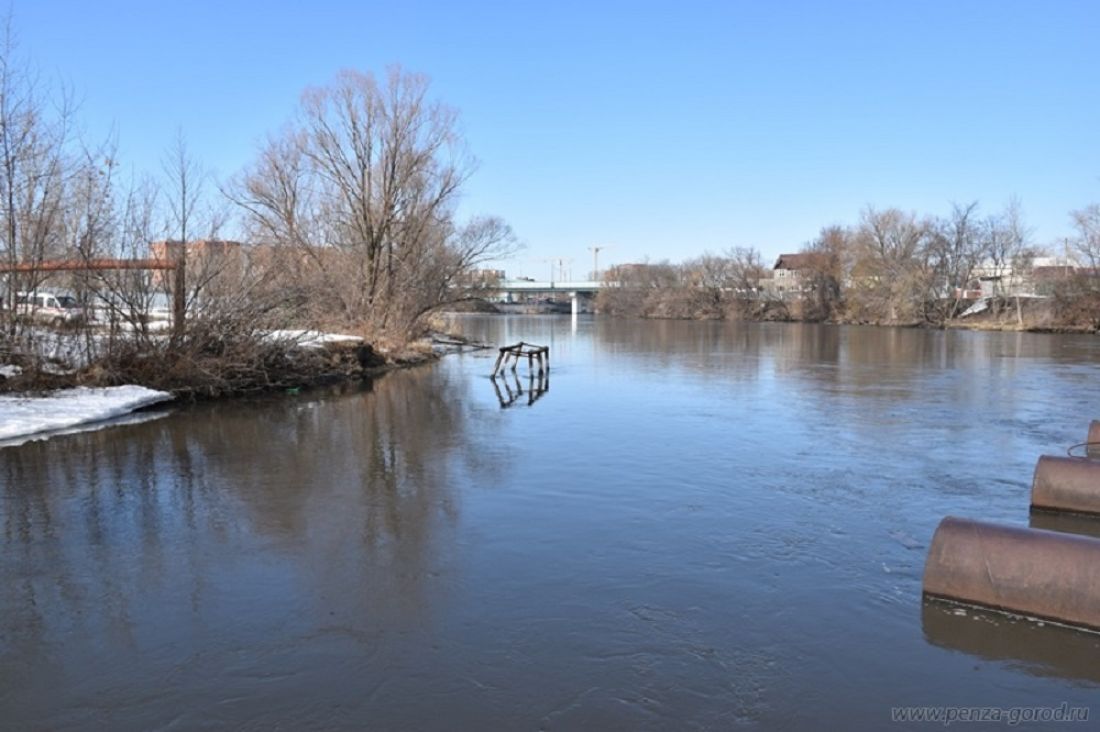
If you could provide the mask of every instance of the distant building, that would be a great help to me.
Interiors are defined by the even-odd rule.
[[[985,261],[974,269],[973,275],[982,297],[995,296],[1049,296],[1059,283],[1088,273],[1088,269],[1080,267],[1076,261],[1068,257],[1036,256],[1038,257],[1024,257],[996,265],[990,261]]]
[[[188,268],[194,275],[202,271],[209,271],[211,267],[216,267],[220,270],[233,269],[238,270],[244,266],[245,254],[240,242],[225,240],[202,239],[188,242],[185,245],[178,241],[168,240],[150,243],[150,253],[154,260],[171,262],[177,260],[181,247],[185,254]],[[158,286],[171,285],[172,271],[159,270],[154,272],[154,284]]]
[[[808,277],[806,273],[813,268],[813,255],[806,253],[780,254],[770,273],[770,277],[762,277],[760,281],[760,289],[770,296],[784,299],[800,295],[806,290]]]

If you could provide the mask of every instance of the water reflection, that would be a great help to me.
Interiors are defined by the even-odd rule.
[[[1030,513],[1029,524],[1031,528],[1076,534],[1100,539],[1100,516],[1094,516],[1032,509]]]
[[[968,654],[989,661],[1004,663],[1031,676],[1062,678],[1100,683],[1100,634],[1018,618],[970,607],[964,608],[948,603],[926,599],[922,607],[922,628],[926,639],[934,645]]]
[[[503,371],[490,377],[496,395],[502,409],[515,405],[525,394],[520,377],[515,371],[510,371],[511,379],[508,372]],[[540,370],[537,374],[529,373],[527,379],[526,406],[531,406],[548,392],[550,387],[549,371],[544,372]]]
[[[160,419],[172,413],[172,409],[159,405],[150,409],[146,409],[112,418],[62,429],[46,431],[0,441],[0,449],[18,447],[32,442],[43,441],[61,436],[114,428],[126,425],[135,425]]]
[[[1081,439],[1082,405],[1100,403],[1097,339],[774,324],[650,323],[577,318],[508,318],[466,318],[459,329],[483,341],[549,343],[554,357],[554,387],[513,374],[486,386],[494,352],[450,356],[434,367],[391,374],[370,387],[188,409],[157,421],[0,451],[0,719],[14,728],[268,728],[527,729],[548,728],[717,729],[743,724],[764,729],[881,728],[892,700],[917,687],[959,703],[1026,704],[1090,698],[1097,680],[1079,671],[1092,652],[1055,639],[1053,658],[1018,647],[1020,631],[952,628],[952,618],[926,617],[923,635],[916,624],[923,553],[940,517],[948,513],[1021,522],[1035,457]],[[997,660],[975,675],[971,654]]]
[[[417,369],[389,375],[370,388],[306,394],[299,398],[200,407],[158,421],[39,442],[0,452],[0,574],[8,579],[0,595],[0,703],[7,723],[36,722],[64,728],[72,719],[36,717],[48,708],[83,719],[95,697],[119,683],[139,693],[171,694],[154,674],[219,677],[237,646],[262,651],[266,644],[323,631],[359,633],[422,625],[445,587],[428,581],[446,568],[461,502],[454,489],[475,474],[499,480],[500,463],[487,459],[470,441],[469,382],[439,369]],[[49,705],[49,692],[59,678],[82,679],[62,705]],[[210,657],[193,658],[193,645],[201,637]],[[134,668],[155,676],[136,681]],[[479,432],[493,429],[491,420],[481,422]]]

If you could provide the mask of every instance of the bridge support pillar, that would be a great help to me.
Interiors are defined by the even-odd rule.
[[[578,293],[574,291],[571,294],[571,316],[575,319],[578,314]]]

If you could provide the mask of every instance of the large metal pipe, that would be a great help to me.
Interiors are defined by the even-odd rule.
[[[1064,457],[1044,455],[1039,458],[1033,477],[1031,497],[1031,507],[1038,509],[1094,514],[1100,514],[1100,461],[1077,457]]]
[[[1006,526],[951,517],[941,522],[934,535],[925,566],[922,591],[929,596],[1100,630],[1100,539],[1027,528]]]
[[[1089,456],[1100,457],[1100,420],[1093,420],[1090,423],[1087,439],[1086,452]]]

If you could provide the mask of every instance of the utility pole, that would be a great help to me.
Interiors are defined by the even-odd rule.
[[[599,280],[598,256],[600,251],[610,248],[614,245],[604,245],[602,246],[591,246],[587,248],[593,253],[593,265],[592,280]]]
[[[557,257],[558,269],[558,277],[559,281],[567,281],[571,279],[571,266],[567,270],[567,265],[571,265],[573,258]]]
[[[542,262],[550,264],[550,284],[562,281],[569,280],[571,275],[570,268],[566,266],[571,264],[574,259],[565,257],[554,257],[539,260]]]

